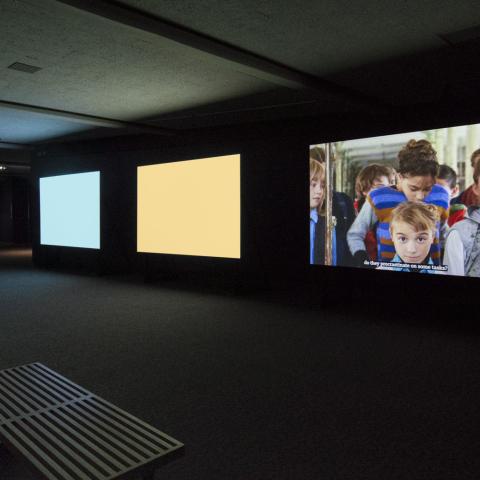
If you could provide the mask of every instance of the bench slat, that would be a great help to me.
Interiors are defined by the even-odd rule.
[[[32,395],[28,395],[27,391],[28,389],[20,384],[14,381],[10,381],[8,384],[2,380],[0,384],[14,396],[16,402],[23,404],[23,410],[28,413],[37,411],[38,409],[47,407],[49,405],[44,401],[40,401],[36,398],[32,398]]]
[[[127,412],[84,389],[39,362],[0,371],[0,436],[5,440],[5,444],[17,450],[43,475],[49,480],[113,480],[133,471],[182,448],[183,444]]]
[[[107,412],[111,415],[115,416],[120,422],[124,422],[136,429],[141,431],[142,435],[149,437],[152,440],[159,443],[163,448],[168,449],[179,445],[179,442],[153,427],[121,409],[98,397],[92,397],[85,402],[87,403],[91,403],[97,408]]]
[[[15,388],[18,392],[18,396],[26,399],[37,404],[36,408],[44,408],[52,404],[52,398],[46,397],[43,392],[39,391],[38,387],[33,386],[29,384],[24,381],[18,380],[15,375],[2,378],[2,382],[8,383],[11,388]]]
[[[29,369],[22,369],[14,373],[22,376],[22,378],[28,379],[30,385],[32,384],[45,395],[52,399],[53,396],[54,401],[58,403],[63,403],[82,396],[81,395],[72,393],[58,386],[48,378],[39,374],[35,370]]]
[[[111,426],[114,430],[119,432],[126,436],[135,445],[141,446],[143,450],[148,455],[154,454],[165,451],[167,449],[162,445],[160,446],[153,443],[140,432],[140,434],[129,426],[126,426],[121,422],[97,409],[97,410],[86,402],[88,401],[84,401],[76,405],[80,405],[94,415],[101,418],[105,424]]]
[[[37,427],[34,423],[32,416],[27,419],[17,420],[13,423],[16,428],[36,442],[37,451],[43,451],[43,458],[48,464],[61,466],[66,471],[76,480],[81,480],[89,478],[71,458],[71,450],[64,444],[60,444],[52,439],[46,432],[40,429],[40,434]],[[94,476],[93,479],[97,480]]]
[[[134,451],[138,455],[140,455],[140,459],[143,460],[151,456],[153,452],[145,447],[119,428],[116,425],[112,426],[107,422],[98,417],[96,413],[88,411],[82,403],[78,403],[70,406],[73,408],[83,416],[88,418],[93,423],[99,426],[104,432],[108,432],[111,437],[116,439],[124,445],[128,445],[130,449]]]
[[[139,462],[143,459],[138,453],[133,450],[124,442],[120,438],[120,442],[116,437],[111,435],[97,424],[90,419],[85,417],[81,412],[79,413],[75,410],[71,408],[65,408],[66,412],[68,412],[68,415],[72,415],[79,420],[82,424],[96,435],[100,436],[102,438],[107,442],[111,444],[121,451],[129,460],[129,464],[133,462]]]
[[[91,393],[59,374],[46,367],[42,364],[36,362],[25,367],[47,376],[52,382],[56,383],[60,386],[72,392],[75,396],[90,395]]]
[[[12,401],[8,395],[8,389],[6,392],[0,385],[0,401],[3,410],[5,410],[8,416],[7,418],[13,418],[22,415],[22,409]]]
[[[93,432],[76,421],[73,415],[67,415],[60,410],[62,409],[58,409],[53,412],[50,412],[50,415],[58,415],[62,417],[63,424],[74,427],[82,432],[82,438],[86,438],[96,443],[92,444],[97,448],[107,460],[121,469],[131,464],[132,460],[126,456],[119,450],[115,448],[113,444],[105,441]]]
[[[103,478],[110,475],[115,472],[112,468],[107,465],[99,458],[94,456],[77,441],[73,435],[65,436],[64,432],[55,425],[55,424],[44,419],[39,415],[30,418],[30,420],[34,421],[37,426],[42,429],[42,434],[46,435],[52,442],[54,442],[64,449],[66,453],[70,452],[81,465],[82,469],[85,469],[92,473],[97,478]]]
[[[59,465],[46,462],[44,456],[35,443],[33,442],[20,431],[11,424],[3,426],[2,433],[8,441],[38,469],[48,478],[51,480],[76,480]],[[43,462],[47,463],[46,466]]]
[[[68,432],[68,435],[78,443],[85,451],[85,455],[92,459],[92,461],[99,462],[101,466],[107,470],[110,470],[112,473],[121,471],[124,466],[115,459],[110,456],[109,454],[105,453],[103,449],[99,447],[98,443],[92,443],[87,436],[82,433],[82,428],[77,424],[75,429],[70,426],[67,422],[53,415],[52,412],[44,412],[42,415],[48,418],[49,423],[53,429],[57,429],[63,433]]]

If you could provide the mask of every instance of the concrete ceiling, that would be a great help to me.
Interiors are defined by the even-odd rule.
[[[376,61],[444,46],[444,42],[439,35],[468,28],[480,20],[479,1],[423,0],[325,0],[321,1],[315,0],[228,0],[220,2],[216,0],[161,0],[123,0],[123,3],[215,38],[305,72],[322,76]]]
[[[373,0],[360,2],[340,0],[305,1],[226,0],[221,2],[210,0],[125,0],[118,2],[83,0],[0,0],[0,89],[0,145],[43,143],[94,129],[97,136],[144,131],[170,135],[176,130],[210,125],[274,119],[338,111],[357,111],[366,106],[377,108],[387,105],[401,105],[438,98],[458,70],[437,78],[428,77],[433,68],[438,72],[447,58],[463,59],[449,44],[479,38],[480,12],[477,0],[451,1]],[[8,69],[15,61],[41,68],[34,73]]]

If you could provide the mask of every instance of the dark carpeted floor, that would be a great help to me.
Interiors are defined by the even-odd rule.
[[[157,471],[156,478],[164,480],[403,479],[479,479],[480,465],[478,430],[480,390],[480,339],[475,329],[456,329],[434,324],[441,309],[413,308],[407,304],[356,308],[352,305],[322,307],[305,305],[294,294],[280,301],[268,295],[233,296],[187,290],[172,284],[142,284],[141,279],[97,277],[31,269],[27,253],[0,253],[0,369],[38,360],[185,443],[185,456]],[[0,449],[0,479],[35,479],[4,450]]]

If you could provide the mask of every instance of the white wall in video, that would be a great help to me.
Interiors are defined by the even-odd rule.
[[[469,125],[352,140],[310,146],[310,263],[320,265],[348,266],[395,271],[480,277],[480,124]]]
[[[91,172],[39,178],[40,198],[40,244],[48,245],[100,249],[100,172]]]

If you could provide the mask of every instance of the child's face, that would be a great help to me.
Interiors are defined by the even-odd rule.
[[[474,169],[476,165],[480,159],[480,155],[476,155],[471,161],[472,168]]]
[[[386,176],[382,176],[375,178],[375,179],[372,185],[372,189],[391,185],[391,183],[388,177]]]
[[[398,174],[398,186],[399,190],[403,192],[407,198],[408,201],[417,202],[423,201],[426,196],[430,193],[435,182],[434,178],[430,176],[411,176]]]
[[[376,177],[373,182],[369,191],[363,192],[362,192],[365,196],[371,191],[377,188],[386,186],[390,186],[390,182],[387,176],[379,176],[381,177]]]
[[[391,224],[391,234],[394,244],[396,252],[405,263],[422,263],[427,257],[434,239],[434,234],[431,230],[416,231],[413,226],[402,221],[396,221]]]
[[[446,179],[441,179],[437,178],[437,184],[441,185],[446,189],[449,194],[449,199],[453,198],[458,195],[459,189],[458,185],[457,185],[452,189]]]
[[[475,184],[474,182],[472,189],[477,198],[477,205],[480,206],[480,177]]]
[[[310,182],[310,209],[314,209],[319,208],[322,206],[324,198],[324,187],[322,179],[317,176],[312,178]]]

